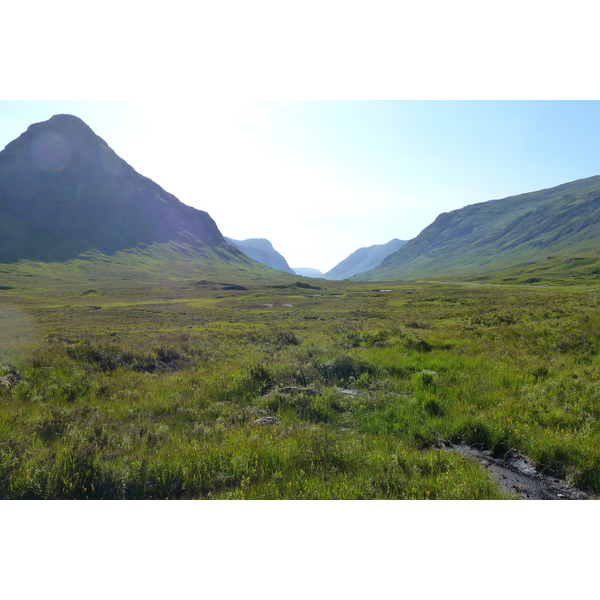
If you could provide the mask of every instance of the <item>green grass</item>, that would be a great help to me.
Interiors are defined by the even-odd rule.
[[[500,457],[513,448],[529,456],[541,471],[556,475],[593,494],[600,494],[600,316],[594,278],[578,285],[546,287],[460,283],[397,283],[382,286],[364,283],[307,280],[317,289],[296,286],[303,279],[283,274],[265,276],[203,271],[197,266],[187,279],[189,267],[145,270],[136,279],[134,265],[92,264],[0,265],[0,494],[1,498],[404,499],[480,499],[504,497],[475,462],[444,449],[444,444],[462,441],[483,447]],[[244,290],[223,289],[231,283],[243,286]]]
[[[506,275],[521,283],[541,283],[545,278],[556,279],[561,277],[581,283],[584,278],[598,277],[600,262],[598,244],[600,229],[600,177],[596,176],[547,189],[493,201],[476,203],[448,213],[443,213],[415,238],[372,270],[352,277],[357,280],[370,281],[426,278],[471,277],[475,280],[485,277],[494,278],[498,270],[517,271],[534,264],[537,275],[528,277],[515,273]]]

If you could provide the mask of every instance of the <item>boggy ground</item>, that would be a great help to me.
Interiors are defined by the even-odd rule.
[[[488,475],[492,465],[510,455],[527,457],[539,474],[566,482],[576,497],[594,497],[600,491],[600,386],[598,297],[596,287],[473,286],[460,284],[331,282],[282,276],[259,280],[243,274],[225,277],[147,273],[138,279],[128,271],[127,278],[60,266],[23,265],[0,272],[0,497],[5,498],[492,499],[525,497],[520,486],[506,487]],[[474,456],[444,450],[448,444],[474,446],[486,451],[487,468]]]
[[[517,494],[521,499],[540,500],[574,500],[591,499],[591,496],[556,478],[538,473],[535,468],[527,458],[511,452],[506,455],[504,459],[493,458],[489,451],[466,445],[450,445],[448,449],[457,453],[474,458],[489,472],[490,476],[502,491],[511,494]]]

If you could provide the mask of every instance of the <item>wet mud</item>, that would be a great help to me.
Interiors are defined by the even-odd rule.
[[[456,452],[462,455],[467,456],[479,462],[483,468],[487,470],[491,479],[498,485],[499,489],[505,492],[517,495],[520,499],[539,500],[583,500],[595,498],[579,490],[559,479],[539,473],[527,458],[516,454],[510,454],[504,459],[493,458],[490,452],[461,444],[447,447],[447,450]]]

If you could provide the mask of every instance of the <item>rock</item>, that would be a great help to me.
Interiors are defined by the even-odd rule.
[[[346,395],[356,395],[358,394],[358,390],[345,388],[338,387],[337,390],[339,392]]]
[[[255,420],[254,423],[258,425],[277,425],[279,424],[279,420],[274,417],[270,416],[266,416]]]
[[[306,388],[294,386],[290,386],[286,387],[280,388],[271,392],[271,394],[278,393],[289,394],[294,395],[305,394],[313,396],[317,395],[318,391],[313,388]]]

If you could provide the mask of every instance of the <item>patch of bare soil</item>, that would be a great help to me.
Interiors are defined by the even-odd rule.
[[[510,454],[504,459],[493,458],[489,452],[462,444],[448,447],[448,449],[478,461],[488,472],[491,479],[495,481],[500,490],[518,495],[521,499],[538,500],[581,500],[594,498],[559,479],[538,473],[529,460],[525,457],[515,454]]]

